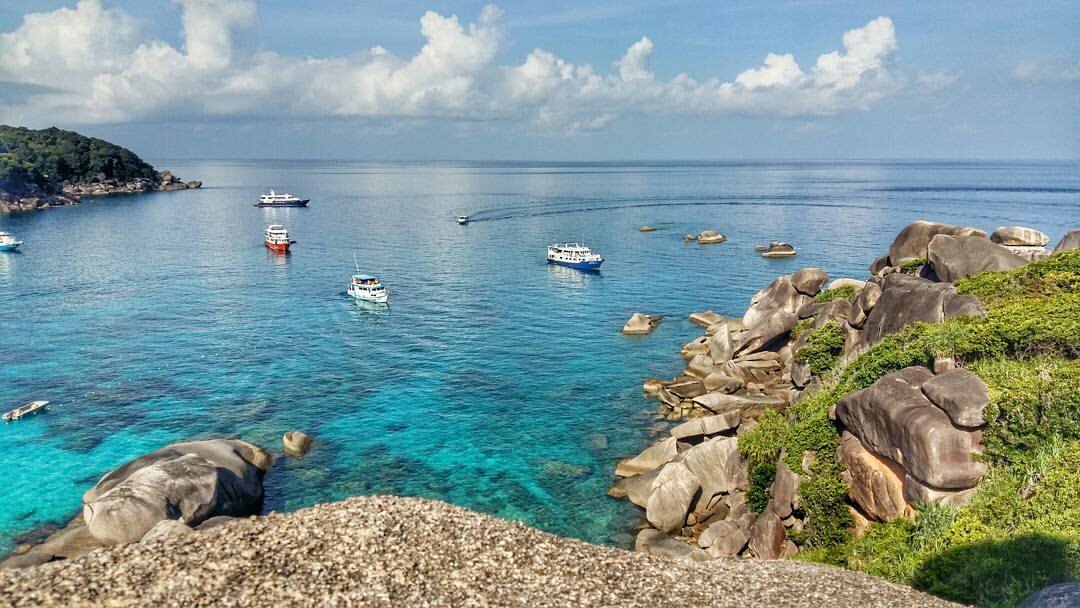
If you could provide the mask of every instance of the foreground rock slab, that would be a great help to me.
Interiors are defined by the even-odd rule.
[[[0,571],[2,602],[15,606],[104,605],[161,606],[414,606],[595,607],[737,606],[741,608],[793,608],[829,606],[856,606],[870,608],[942,608],[957,605],[863,574],[810,563],[727,560],[704,562],[677,561],[560,538],[525,526],[432,501],[391,497],[370,497],[323,505],[289,514],[233,521],[212,529],[151,544],[135,544],[99,551],[85,557],[20,571]]]

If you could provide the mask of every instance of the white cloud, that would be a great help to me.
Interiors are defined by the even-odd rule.
[[[1080,60],[1071,63],[1051,62],[1042,63],[1031,61],[1024,61],[1015,65],[1011,75],[1016,80],[1024,82],[1080,82]]]
[[[946,89],[954,85],[959,79],[959,75],[942,72],[929,72],[919,71],[916,76],[916,80],[927,93],[934,93]]]
[[[12,122],[114,122],[168,117],[178,119],[217,116],[420,118],[524,121],[555,133],[604,128],[621,113],[756,113],[789,116],[820,116],[867,108],[900,88],[905,80],[890,69],[897,38],[890,18],[880,17],[843,35],[843,50],[823,54],[805,71],[791,54],[767,53],[762,66],[746,70],[727,83],[716,78],[699,81],[685,74],[659,81],[647,66],[655,44],[647,37],[640,38],[614,63],[615,73],[599,74],[586,64],[576,65],[542,48],[531,51],[520,65],[498,65],[494,62],[503,38],[500,9],[485,6],[475,23],[463,25],[458,18],[427,11],[419,21],[425,44],[413,57],[401,58],[378,46],[347,57],[307,58],[268,52],[247,52],[234,46],[232,32],[254,21],[255,0],[173,0],[182,10],[182,48],[140,36],[135,20],[120,10],[105,8],[100,0],[80,0],[75,7],[28,15],[18,30],[0,35],[0,79],[52,88],[23,102],[0,105],[0,119]]]

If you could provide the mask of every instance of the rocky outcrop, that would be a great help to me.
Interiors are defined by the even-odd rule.
[[[860,343],[863,348],[874,345],[884,337],[916,322],[939,323],[946,319],[959,316],[981,316],[985,314],[978,299],[972,296],[958,294],[951,284],[932,282],[921,278],[899,273],[894,273],[875,280],[860,294],[859,309],[865,311],[864,306],[872,305],[863,322]],[[876,290],[869,286],[875,284],[880,287],[880,294],[875,296]],[[859,318],[861,314],[855,313],[852,318]]]
[[[628,477],[654,470],[673,459],[677,454],[677,446],[675,437],[670,437],[654,444],[633,458],[621,460],[616,467],[615,474],[620,477]]]
[[[937,235],[966,236],[972,235],[986,237],[986,233],[976,228],[956,226],[920,220],[906,226],[894,239],[883,262],[885,266],[898,266],[908,261],[927,257],[927,249],[932,239]],[[880,271],[871,267],[871,273],[876,274]]]
[[[196,180],[184,182],[167,170],[158,174],[157,179],[139,178],[127,181],[120,181],[106,178],[103,174],[88,183],[68,183],[61,185],[58,192],[53,189],[46,191],[39,189],[31,189],[25,192],[15,193],[0,190],[0,215],[18,212],[42,210],[47,208],[79,204],[82,197],[142,193],[154,191],[169,191],[201,188],[203,182]]]
[[[927,368],[909,367],[882,377],[871,386],[842,398],[835,407],[835,417],[869,450],[896,463],[914,478],[931,487],[954,490],[974,487],[986,469],[986,464],[973,458],[981,449],[978,432],[956,427],[944,411],[929,400],[921,389],[934,376]]]
[[[971,428],[979,427],[985,424],[984,409],[990,404],[986,384],[976,375],[965,369],[951,369],[937,375],[923,383],[922,390],[928,399],[944,411],[956,426]]]
[[[662,317],[656,316],[650,316],[639,313],[634,313],[628,321],[624,325],[621,332],[627,335],[643,335],[651,333],[660,323]]]
[[[103,542],[117,544],[137,541],[160,521],[167,519],[178,519],[189,525],[196,525],[211,517],[219,515],[243,516],[258,512],[263,498],[262,477],[272,462],[272,457],[258,446],[238,440],[211,440],[174,444],[138,458],[104,476],[83,498],[83,516],[90,534]]]
[[[941,281],[952,282],[965,277],[989,270],[1009,270],[1026,264],[1031,259],[1022,257],[1005,247],[994,243],[982,236],[957,236],[937,235],[931,241],[927,250],[927,259],[931,269]]]
[[[844,430],[837,452],[837,458],[847,467],[842,477],[849,489],[850,497],[868,517],[879,521],[887,521],[913,513],[904,497],[903,480],[905,473],[901,467],[868,451],[855,436]]]
[[[665,465],[653,481],[651,493],[646,504],[646,516],[650,524],[660,531],[669,533],[681,529],[694,501],[702,487],[699,478],[682,462],[672,462]]]

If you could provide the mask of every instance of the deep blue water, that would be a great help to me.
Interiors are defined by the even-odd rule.
[[[317,448],[304,460],[280,460],[269,475],[267,509],[284,510],[357,494],[390,493],[434,497],[598,543],[624,543],[637,509],[604,496],[616,458],[640,450],[656,423],[639,387],[645,376],[672,376],[679,370],[678,346],[698,333],[684,317],[704,308],[740,315],[749,297],[777,275],[816,265],[836,276],[859,276],[905,223],[921,218],[992,228],[1013,223],[1038,227],[1057,241],[1067,227],[1080,225],[1080,167],[1077,163],[835,162],[580,164],[159,161],[157,165],[208,185],[203,190],[110,198],[40,213],[0,218],[0,227],[27,241],[23,253],[0,256],[0,401],[8,407],[38,398],[53,401],[50,413],[0,428],[4,489],[0,505],[0,549],[10,548],[14,535],[75,513],[82,493],[110,468],[174,440],[232,434],[277,449],[284,430],[301,429],[317,437]],[[601,273],[585,274],[544,264],[544,246],[554,240],[584,240],[608,258]],[[356,305],[343,294],[356,255],[364,270],[378,274],[392,291],[392,307],[382,312]],[[311,197],[309,209],[263,210],[251,204],[269,186]],[[268,253],[261,244],[262,230],[269,223],[285,223],[298,243],[288,257]],[[668,316],[655,334],[637,339],[617,332],[635,310]],[[763,260],[752,245],[775,239],[795,242],[801,254],[790,260]],[[684,244],[683,233],[718,229],[730,237],[723,245]],[[476,219],[461,227],[452,218],[462,212]],[[645,235],[636,229],[647,222],[662,229]]]

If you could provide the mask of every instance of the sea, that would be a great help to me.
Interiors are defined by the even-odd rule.
[[[316,438],[313,451],[303,459],[280,458],[267,475],[264,511],[288,511],[356,495],[391,494],[434,498],[590,542],[628,547],[640,510],[606,495],[617,459],[640,451],[665,425],[640,389],[646,377],[673,377],[681,370],[680,345],[701,333],[686,316],[705,309],[741,316],[751,296],[779,275],[812,265],[838,277],[861,278],[902,227],[918,218],[974,226],[1025,225],[1047,232],[1054,244],[1068,228],[1080,227],[1080,162],[889,161],[741,162],[375,162],[308,160],[162,160],[154,165],[205,184],[200,190],[106,197],[30,214],[0,216],[0,228],[26,241],[20,253],[0,254],[0,408],[49,399],[49,412],[0,427],[0,551],[10,550],[34,531],[77,515],[83,494],[108,470],[174,441],[237,436],[280,452],[282,433],[299,429]],[[600,272],[582,272],[545,263],[548,243],[584,242],[607,258]],[[391,293],[388,308],[356,303],[344,291],[355,269],[379,276]],[[252,205],[269,188],[310,197],[310,208],[266,209]],[[263,229],[272,223],[285,224],[296,244],[287,256],[263,248]],[[664,316],[652,335],[627,338],[618,331],[635,311]],[[794,259],[763,259],[754,245],[787,240],[799,249]],[[727,243],[707,245],[684,242],[683,235],[708,229],[727,234]]]

